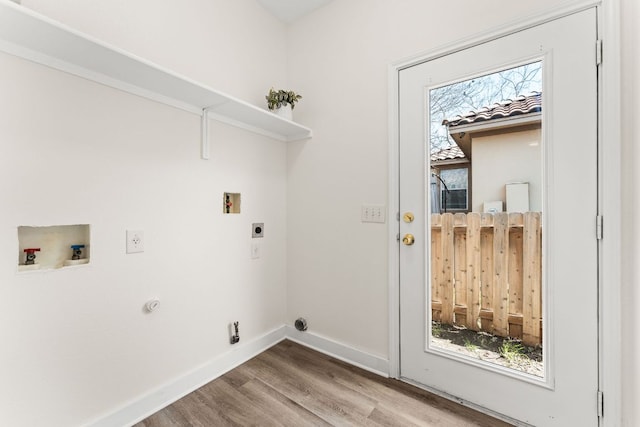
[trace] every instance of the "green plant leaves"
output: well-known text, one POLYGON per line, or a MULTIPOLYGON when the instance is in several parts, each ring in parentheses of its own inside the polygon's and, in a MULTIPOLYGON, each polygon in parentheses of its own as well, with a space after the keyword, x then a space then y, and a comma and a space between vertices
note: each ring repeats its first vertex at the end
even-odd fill
POLYGON ((269 110, 273 110, 290 104, 292 109, 295 107, 295 103, 299 101, 302 97, 301 95, 297 94, 293 91, 278 90, 277 91, 271 88, 267 96, 265 96, 269 110))

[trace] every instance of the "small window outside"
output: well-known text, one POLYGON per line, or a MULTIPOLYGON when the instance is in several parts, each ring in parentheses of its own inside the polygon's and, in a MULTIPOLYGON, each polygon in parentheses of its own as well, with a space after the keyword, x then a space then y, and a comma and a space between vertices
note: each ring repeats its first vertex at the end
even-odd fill
POLYGON ((464 167, 465 168, 445 169, 440 171, 440 177, 444 185, 441 186, 441 206, 442 212, 461 211, 468 211, 468 168, 464 167))

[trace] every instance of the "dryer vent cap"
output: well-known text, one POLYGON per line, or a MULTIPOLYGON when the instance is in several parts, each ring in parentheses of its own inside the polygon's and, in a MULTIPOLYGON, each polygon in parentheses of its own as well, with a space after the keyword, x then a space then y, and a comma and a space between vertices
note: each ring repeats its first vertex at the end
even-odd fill
POLYGON ((295 328, 299 331, 305 331, 308 329, 307 322, 304 318, 298 318, 295 322, 295 328))

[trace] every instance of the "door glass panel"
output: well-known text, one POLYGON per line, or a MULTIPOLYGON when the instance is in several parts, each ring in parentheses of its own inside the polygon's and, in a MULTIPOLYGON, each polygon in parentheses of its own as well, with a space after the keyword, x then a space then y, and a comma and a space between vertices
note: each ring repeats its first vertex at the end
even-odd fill
POLYGON ((431 306, 427 342, 430 350, 478 363, 496 365, 538 377, 544 377, 542 319, 543 308, 542 239, 543 172, 542 133, 542 62, 534 62, 429 90, 429 189, 428 201, 430 245, 428 252, 430 270, 429 298, 431 306))

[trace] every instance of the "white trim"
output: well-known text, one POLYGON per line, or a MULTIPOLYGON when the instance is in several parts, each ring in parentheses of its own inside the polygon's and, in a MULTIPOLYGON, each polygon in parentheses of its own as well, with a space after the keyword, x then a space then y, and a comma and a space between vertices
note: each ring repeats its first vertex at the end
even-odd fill
POLYGON ((493 119, 485 121, 478 122, 460 125, 450 126, 449 129, 449 135, 452 131, 451 129, 453 126, 453 133, 464 132, 471 133, 510 128, 517 126, 524 126, 534 124, 542 123, 542 113, 529 113, 523 115, 493 119))
POLYGON ((285 326, 281 326, 253 340, 237 346, 186 374, 161 386, 107 414, 101 416, 84 425, 90 427, 119 427, 127 425, 133 425, 229 371, 266 350, 284 339, 286 331, 285 326))
POLYGON ((345 344, 327 338, 309 331, 303 332, 298 331, 293 327, 287 324, 286 329, 286 338, 292 341, 353 365, 384 377, 388 377, 389 365, 389 361, 381 357, 367 353, 345 344))
MULTIPOLYGON (((390 69, 397 72, 403 69, 445 56, 516 33, 572 14, 598 6, 605 0, 584 0, 576 2, 566 2, 557 7, 551 8, 547 12, 511 22, 501 26, 449 43, 437 48, 395 61, 391 64, 390 69)), ((390 99, 390 104, 393 100, 394 99, 390 99)))
MULTIPOLYGON (((398 206, 399 194, 399 167, 397 162, 399 122, 398 113, 398 73, 402 69, 447 55, 574 13, 596 6, 599 12, 599 29, 605 48, 599 84, 600 94, 599 104, 600 152, 600 194, 599 209, 604 218, 606 229, 601 248, 599 341, 600 363, 600 388, 605 398, 604 416, 601 420, 601 426, 618 426, 622 423, 621 390, 622 378, 620 368, 621 354, 621 325, 620 311, 621 305, 621 196, 620 191, 621 179, 620 84, 621 55, 620 46, 620 0, 587 1, 581 3, 558 7, 536 17, 503 26, 481 34, 446 45, 440 48, 394 62, 389 67, 389 206, 398 206)), ((399 291, 399 261, 396 249, 396 231, 389 223, 389 371, 392 377, 398 378, 400 370, 399 359, 399 321, 400 309, 397 295, 399 291)))
POLYGON ((599 182, 600 189, 599 212, 604 221, 604 234, 600 248, 600 305, 599 328, 600 390, 604 395, 604 415, 601 419, 601 426, 622 426, 622 378, 621 365, 622 357, 621 316, 621 267, 622 249, 620 245, 622 238, 621 223, 622 219, 621 174, 621 81, 620 0, 603 0, 598 16, 599 38, 603 40, 603 60, 600 66, 599 87, 599 182))
POLYGON ((388 377, 389 362, 385 359, 365 352, 310 332, 301 332, 289 325, 283 325, 253 340, 235 347, 197 368, 176 379, 170 381, 138 398, 134 399, 115 410, 99 417, 85 424, 86 427, 118 427, 135 424, 215 379, 261 353, 276 344, 287 339, 358 367, 384 377, 388 377))
POLYGON ((201 159, 206 160, 210 160, 210 152, 209 129, 209 117, 207 108, 202 109, 201 124, 201 159))
POLYGON ((388 285, 389 341, 389 376, 393 378, 399 378, 400 356, 400 328, 399 269, 399 234, 400 230, 399 221, 399 108, 399 73, 399 69, 392 65, 388 67, 389 130, 389 148, 388 152, 389 160, 388 166, 389 172, 389 195, 388 203, 389 209, 388 216, 389 220, 388 233, 388 285))

